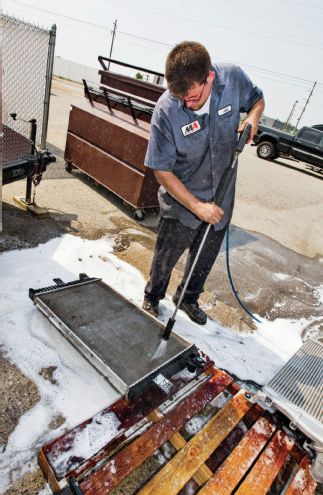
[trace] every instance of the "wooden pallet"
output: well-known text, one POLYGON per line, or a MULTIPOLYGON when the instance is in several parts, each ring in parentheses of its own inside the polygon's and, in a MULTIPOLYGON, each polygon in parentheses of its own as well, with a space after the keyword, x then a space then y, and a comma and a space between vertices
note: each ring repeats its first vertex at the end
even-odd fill
POLYGON ((102 449, 89 458, 69 458, 69 452, 73 452, 73 443, 78 434, 94 421, 94 417, 41 449, 39 457, 40 464, 54 492, 61 494, 97 495, 137 493, 141 495, 168 495, 177 494, 222 495, 234 493, 241 495, 276 495, 286 488, 286 495, 314 495, 316 484, 310 474, 309 461, 293 438, 283 431, 283 418, 273 416, 250 401, 250 394, 237 386, 229 375, 215 368, 210 368, 187 382, 172 381, 176 386, 176 393, 172 397, 162 396, 160 392, 152 391, 144 398, 134 403, 122 399, 99 414, 114 414, 118 417, 119 425, 118 431, 102 449), (63 465, 57 462, 64 457, 63 465))

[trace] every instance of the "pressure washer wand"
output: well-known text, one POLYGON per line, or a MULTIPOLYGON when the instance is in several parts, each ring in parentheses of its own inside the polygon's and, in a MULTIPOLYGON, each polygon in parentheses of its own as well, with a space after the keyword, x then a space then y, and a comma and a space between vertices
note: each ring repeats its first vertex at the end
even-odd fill
MULTIPOLYGON (((232 161, 222 177, 215 196, 214 202, 219 206, 221 206, 223 200, 232 177, 237 165, 238 157, 242 151, 250 135, 252 126, 249 123, 242 132, 236 147, 232 161)), ((184 296, 187 287, 193 273, 201 252, 203 248, 212 224, 208 224, 198 250, 184 286, 182 290, 174 311, 172 315, 169 319, 162 335, 162 339, 167 341, 170 337, 173 327, 174 327, 176 315, 184 296)))

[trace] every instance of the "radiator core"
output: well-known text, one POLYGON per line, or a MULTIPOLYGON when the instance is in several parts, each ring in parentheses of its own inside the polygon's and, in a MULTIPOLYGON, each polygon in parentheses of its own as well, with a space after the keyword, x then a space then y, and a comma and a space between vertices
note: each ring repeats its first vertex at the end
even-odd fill
POLYGON ((296 426, 313 440, 323 445, 323 343, 319 340, 313 340, 309 339, 302 346, 263 389, 263 392, 271 399, 275 406, 290 418, 295 427, 296 426))
POLYGON ((160 322, 140 309, 99 279, 87 279, 83 281, 69 283, 37 290, 31 289, 31 295, 36 305, 60 331, 120 392, 129 396, 136 390, 136 395, 145 392, 145 382, 150 381, 162 372, 166 377, 184 367, 186 361, 197 357, 197 348, 174 333, 173 333, 165 346, 164 352, 160 355, 156 354, 164 328, 160 322))

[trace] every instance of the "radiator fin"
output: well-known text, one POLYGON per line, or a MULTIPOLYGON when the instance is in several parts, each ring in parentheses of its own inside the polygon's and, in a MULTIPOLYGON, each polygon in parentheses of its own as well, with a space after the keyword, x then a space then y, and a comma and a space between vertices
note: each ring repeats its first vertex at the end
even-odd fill
POLYGON ((321 423, 323 422, 323 343, 316 340, 307 340, 299 350, 292 357, 272 380, 268 384, 265 388, 267 393, 271 390, 282 399, 288 401, 321 423))

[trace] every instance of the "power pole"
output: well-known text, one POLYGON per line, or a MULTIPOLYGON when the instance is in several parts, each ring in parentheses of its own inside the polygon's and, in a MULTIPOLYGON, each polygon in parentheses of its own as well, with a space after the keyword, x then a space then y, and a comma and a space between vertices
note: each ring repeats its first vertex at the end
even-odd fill
POLYGON ((313 86, 307 100, 306 101, 304 107, 296 124, 295 128, 297 128, 300 121, 304 113, 306 108, 313 93, 315 87, 317 83, 318 82, 314 82, 313 86))
MULTIPOLYGON (((114 23, 114 28, 113 28, 111 44, 110 49, 109 58, 111 58, 112 54, 113 47, 116 31, 117 24, 117 20, 115 20, 114 23)), ((108 71, 110 67, 110 60, 108 63, 108 71)))
POLYGON ((285 124, 284 129, 284 130, 288 130, 288 126, 294 113, 296 105, 297 105, 298 101, 297 99, 294 103, 289 115, 285 124))

